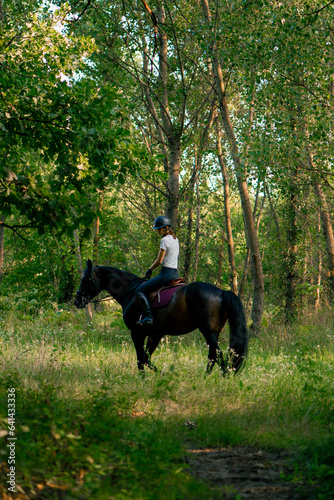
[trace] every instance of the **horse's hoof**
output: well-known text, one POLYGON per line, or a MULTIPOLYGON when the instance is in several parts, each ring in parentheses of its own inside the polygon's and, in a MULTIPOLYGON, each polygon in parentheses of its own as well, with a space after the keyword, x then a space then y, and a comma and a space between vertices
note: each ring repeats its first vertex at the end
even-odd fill
POLYGON ((207 365, 206 370, 206 374, 208 375, 212 373, 213 368, 215 364, 215 361, 214 360, 210 360, 207 365))

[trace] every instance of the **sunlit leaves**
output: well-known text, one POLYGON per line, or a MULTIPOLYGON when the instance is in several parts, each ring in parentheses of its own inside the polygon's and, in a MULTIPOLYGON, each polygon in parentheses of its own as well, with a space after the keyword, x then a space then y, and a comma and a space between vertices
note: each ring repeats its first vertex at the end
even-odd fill
POLYGON ((1 27, 3 32, 0 59, 1 68, 0 81, 0 141, 2 182, 0 186, 1 209, 9 214, 14 206, 43 230, 46 225, 62 230, 83 221, 88 226, 94 217, 96 190, 105 188, 111 180, 122 179, 135 170, 141 162, 146 163, 141 151, 137 151, 130 134, 126 99, 122 98, 121 93, 107 83, 101 90, 98 80, 85 76, 85 69, 93 52, 98 50, 91 36, 73 35, 66 23, 69 11, 66 5, 54 13, 31 9, 25 18, 10 16, 11 8, 15 11, 15 4, 8 3, 5 20, 1 27))

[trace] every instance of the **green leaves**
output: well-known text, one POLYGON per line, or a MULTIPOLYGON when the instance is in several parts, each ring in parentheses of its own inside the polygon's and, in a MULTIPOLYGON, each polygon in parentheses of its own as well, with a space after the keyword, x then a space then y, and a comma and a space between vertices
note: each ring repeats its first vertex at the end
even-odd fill
POLYGON ((117 90, 107 83, 100 89, 99 81, 87 76, 90 57, 96 49, 95 41, 88 36, 70 34, 66 21, 69 10, 66 6, 52 13, 33 9, 23 18, 9 16, 15 9, 15 4, 9 4, 1 42, 2 51, 0 55, 0 153, 2 157, 0 172, 3 180, 0 186, 0 201, 3 211, 10 213, 14 206, 30 220, 37 224, 42 232, 47 225, 57 231, 78 227, 79 222, 89 224, 94 216, 96 189, 104 189, 109 183, 133 173, 144 159, 141 150, 137 148, 131 135, 126 101, 117 90), (13 172, 9 179, 7 172, 13 172))

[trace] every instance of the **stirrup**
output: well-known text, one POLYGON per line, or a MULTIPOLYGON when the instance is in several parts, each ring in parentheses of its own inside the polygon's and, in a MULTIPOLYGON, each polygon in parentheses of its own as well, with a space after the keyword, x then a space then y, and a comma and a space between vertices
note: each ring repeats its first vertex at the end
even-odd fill
POLYGON ((148 316, 144 318, 141 317, 137 322, 137 325, 144 326, 149 325, 153 325, 154 322, 152 317, 148 316))

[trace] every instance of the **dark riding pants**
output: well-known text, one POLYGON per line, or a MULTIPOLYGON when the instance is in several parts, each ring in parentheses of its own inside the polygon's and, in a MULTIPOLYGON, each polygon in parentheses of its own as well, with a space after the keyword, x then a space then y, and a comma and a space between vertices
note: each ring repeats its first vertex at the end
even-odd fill
POLYGON ((136 293, 140 292, 146 295, 161 288, 168 283, 173 280, 179 278, 179 274, 177 269, 170 268, 166 267, 161 267, 160 273, 155 277, 147 281, 142 284, 136 289, 136 293))

